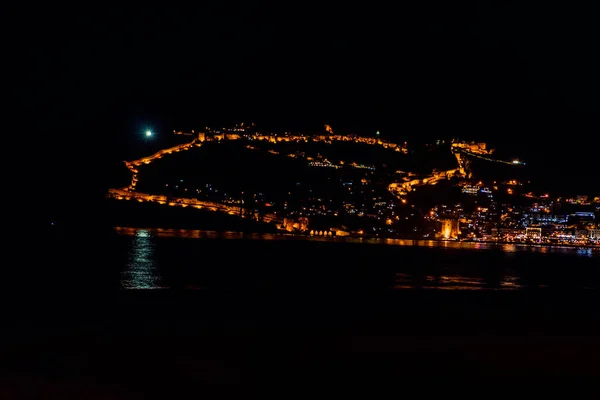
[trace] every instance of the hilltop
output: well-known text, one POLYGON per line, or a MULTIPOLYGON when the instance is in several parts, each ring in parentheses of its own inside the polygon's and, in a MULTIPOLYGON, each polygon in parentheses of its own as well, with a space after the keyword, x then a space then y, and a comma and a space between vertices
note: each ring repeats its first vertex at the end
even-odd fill
MULTIPOLYGON (((111 190, 111 198, 194 209, 215 211, 261 223, 270 223, 282 230, 343 235, 354 233, 369 235, 418 235, 431 230, 431 223, 421 219, 441 199, 459 199, 464 185, 477 179, 492 182, 493 174, 488 177, 479 172, 479 161, 495 165, 496 170, 515 171, 516 163, 491 159, 492 151, 483 144, 439 140, 434 143, 411 147, 406 143, 393 143, 377 136, 370 137, 334 134, 327 125, 325 134, 260 133, 248 127, 236 126, 235 128, 186 133, 175 131, 171 141, 178 144, 125 164, 133 176, 127 188, 111 190)), ((187 219, 179 215, 175 220, 187 219)))

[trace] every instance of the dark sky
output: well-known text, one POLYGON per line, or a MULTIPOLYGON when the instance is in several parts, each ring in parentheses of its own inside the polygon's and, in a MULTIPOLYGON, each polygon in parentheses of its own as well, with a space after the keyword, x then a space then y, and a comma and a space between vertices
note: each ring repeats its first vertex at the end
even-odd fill
POLYGON ((589 176, 581 181, 590 182, 595 166, 593 144, 597 136, 598 82, 595 38, 599 35, 590 10, 544 7, 532 8, 502 5, 468 8, 344 6, 332 7, 271 3, 228 4, 212 8, 183 10, 139 8, 134 10, 70 9, 39 10, 27 18, 29 43, 19 48, 26 77, 22 82, 29 106, 25 122, 34 126, 44 149, 56 149, 47 173, 64 184, 73 163, 89 163, 88 173, 103 191, 112 165, 126 156, 138 139, 141 125, 153 126, 160 135, 176 129, 197 129, 203 126, 253 121, 260 127, 285 130, 320 129, 325 122, 342 132, 372 133, 377 130, 390 137, 412 141, 451 137, 489 141, 497 147, 508 147, 554 172, 577 166, 589 176))

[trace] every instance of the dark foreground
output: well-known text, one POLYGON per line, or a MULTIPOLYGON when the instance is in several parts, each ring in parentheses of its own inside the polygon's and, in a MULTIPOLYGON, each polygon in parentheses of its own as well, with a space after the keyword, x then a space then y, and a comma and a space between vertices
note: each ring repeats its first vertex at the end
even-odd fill
MULTIPOLYGON (((267 392, 280 398, 358 395, 361 388, 369 398, 410 395, 427 396, 434 392, 449 396, 473 393, 484 397, 509 389, 512 395, 554 393, 556 383, 570 384, 570 396, 594 397, 600 380, 599 297, 597 289, 586 290, 576 285, 508 291, 394 289, 373 285, 347 285, 336 288, 313 285, 307 279, 290 286, 211 287, 199 290, 99 290, 99 285, 75 288, 71 280, 68 287, 52 280, 61 274, 32 269, 46 278, 46 285, 5 291, 0 357, 0 397, 4 399, 39 398, 86 399, 262 398, 267 392)), ((81 268, 80 263, 68 265, 64 268, 81 268)), ((295 272, 279 276, 290 278, 295 272)))
POLYGON ((349 294, 333 298, 324 295, 307 293, 262 293, 192 292, 176 295, 165 292, 129 292, 120 294, 103 305, 42 304, 36 313, 6 319, 0 365, 3 398, 23 398, 27 394, 56 398, 184 398, 190 395, 234 394, 254 397, 262 393, 259 389, 292 394, 322 387, 338 387, 341 392, 353 391, 355 386, 383 388, 401 386, 402 390, 442 389, 448 384, 473 387, 481 385, 547 390, 550 382, 565 382, 575 378, 581 383, 595 384, 600 376, 600 356, 597 295, 580 293, 561 300, 547 293, 495 292, 423 292, 409 290, 400 292, 349 294))

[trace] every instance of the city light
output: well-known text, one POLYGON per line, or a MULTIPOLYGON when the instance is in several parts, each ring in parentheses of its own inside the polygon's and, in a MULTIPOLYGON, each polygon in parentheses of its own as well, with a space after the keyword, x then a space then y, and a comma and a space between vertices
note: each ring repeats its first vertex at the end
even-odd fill
MULTIPOLYGON (((222 212, 230 215, 264 221, 286 232, 311 234, 317 236, 356 236, 375 237, 400 234, 396 221, 408 220, 409 216, 394 213, 410 213, 414 220, 413 235, 443 240, 512 242, 557 245, 598 246, 600 229, 592 211, 579 212, 569 215, 551 214, 554 205, 561 203, 560 197, 554 202, 547 193, 527 192, 526 183, 516 179, 488 182, 472 178, 467 157, 511 165, 526 165, 520 159, 502 160, 488 157, 493 151, 484 143, 452 142, 451 151, 456 160, 455 168, 441 171, 435 169, 429 174, 420 175, 402 172, 402 181, 395 177, 386 182, 387 191, 396 199, 387 201, 382 194, 372 194, 372 204, 357 204, 353 199, 346 199, 341 206, 329 204, 316 196, 296 210, 285 202, 277 206, 266 198, 261 199, 269 208, 269 212, 242 209, 243 199, 217 195, 219 191, 211 189, 215 194, 204 195, 201 190, 192 188, 195 197, 187 197, 188 188, 181 187, 181 196, 167 193, 144 193, 136 191, 141 166, 169 156, 214 142, 229 141, 245 141, 244 147, 254 151, 262 150, 272 154, 306 160, 309 167, 329 167, 335 169, 367 169, 369 175, 356 180, 355 185, 350 181, 340 179, 341 184, 351 193, 368 189, 378 170, 374 165, 365 165, 347 159, 331 161, 320 154, 309 156, 299 149, 289 154, 281 148, 265 148, 257 142, 275 144, 286 142, 305 143, 310 141, 330 144, 337 140, 379 146, 406 154, 409 147, 374 138, 329 133, 311 135, 254 133, 250 134, 224 128, 214 131, 207 128, 207 132, 193 133, 173 131, 177 135, 193 136, 192 141, 160 150, 148 156, 124 163, 132 174, 130 184, 120 189, 110 189, 108 195, 111 199, 153 203, 168 206, 222 212), (476 206, 469 211, 460 204, 438 204, 422 217, 428 223, 420 225, 417 232, 419 200, 411 201, 410 207, 394 208, 409 203, 407 196, 421 187, 435 185, 443 180, 458 181, 452 185, 461 187, 461 195, 477 197, 476 206), (359 215, 367 226, 358 226, 352 230, 335 226, 323 230, 309 229, 309 219, 317 215, 339 215, 337 213, 359 215), (499 206, 494 198, 502 191, 514 198, 534 199, 532 204, 516 206, 508 202, 499 206), (581 222, 567 223, 569 219, 585 217, 581 222)), ((589 205, 600 202, 600 196, 593 197, 593 202, 584 194, 561 202, 572 204, 589 205)), ((148 139, 154 135, 151 129, 141 131, 148 139)), ((177 178, 182 185, 185 180, 177 178)), ((166 182, 165 187, 173 186, 166 182)))

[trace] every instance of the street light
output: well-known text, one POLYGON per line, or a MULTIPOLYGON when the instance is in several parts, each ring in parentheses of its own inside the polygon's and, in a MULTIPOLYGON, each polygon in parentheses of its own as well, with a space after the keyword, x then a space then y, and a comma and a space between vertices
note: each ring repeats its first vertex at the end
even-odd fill
POLYGON ((147 137, 148 137, 152 136, 152 132, 149 130, 148 129, 145 133, 147 137))

